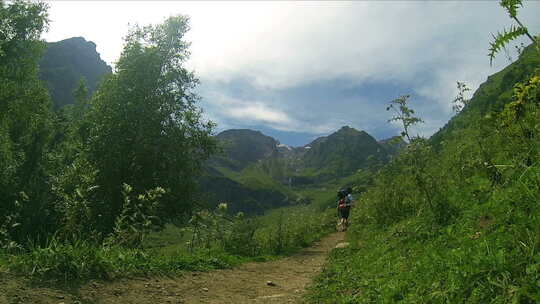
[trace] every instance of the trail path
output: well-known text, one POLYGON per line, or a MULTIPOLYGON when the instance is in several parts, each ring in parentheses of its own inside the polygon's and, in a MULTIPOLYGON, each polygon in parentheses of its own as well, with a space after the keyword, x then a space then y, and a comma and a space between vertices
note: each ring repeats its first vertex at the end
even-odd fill
MULTIPOLYGON (((140 278, 121 280, 110 283, 89 283, 80 289, 77 296, 64 294, 57 290, 42 290, 37 294, 18 295, 29 302, 10 301, 5 303, 50 303, 63 304, 78 303, 82 304, 91 303, 108 304, 171 303, 175 304, 216 303, 222 304, 233 303, 301 303, 303 294, 315 275, 319 273, 325 262, 328 252, 344 239, 344 233, 334 233, 321 240, 313 246, 305 249, 295 255, 275 261, 255 263, 247 263, 233 269, 189 273, 173 278, 140 278), (267 281, 273 282, 275 286, 267 286, 267 281)), ((0 303, 4 303, 1 295, 0 303)))

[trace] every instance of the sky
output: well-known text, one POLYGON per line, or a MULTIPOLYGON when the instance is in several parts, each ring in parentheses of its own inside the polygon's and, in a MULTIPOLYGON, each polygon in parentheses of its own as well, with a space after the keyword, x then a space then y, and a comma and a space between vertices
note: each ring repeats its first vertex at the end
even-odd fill
MULTIPOLYGON (((302 146, 321 136, 327 135, 346 125, 365 131, 380 140, 399 134, 399 125, 387 122, 393 115, 385 110, 390 101, 402 95, 411 94, 410 105, 425 122, 413 131, 428 137, 441 128, 453 116, 452 101, 457 94, 456 81, 465 82, 473 91, 492 74, 516 59, 516 54, 511 47, 507 55, 500 53, 491 67, 487 56, 491 35, 513 24, 504 10, 494 0, 474 1, 399 1, 233 1, 49 1, 50 29, 42 37, 49 42, 80 36, 95 43, 102 58, 112 67, 119 57, 130 25, 160 24, 167 17, 180 14, 189 16, 191 28, 184 40, 191 42, 191 57, 185 66, 201 79, 197 91, 202 98, 199 106, 204 110, 204 117, 217 123, 216 132, 233 128, 248 128, 260 131, 292 146, 302 146)), ((540 1, 526 1, 519 12, 520 19, 534 33, 540 32, 540 1)))

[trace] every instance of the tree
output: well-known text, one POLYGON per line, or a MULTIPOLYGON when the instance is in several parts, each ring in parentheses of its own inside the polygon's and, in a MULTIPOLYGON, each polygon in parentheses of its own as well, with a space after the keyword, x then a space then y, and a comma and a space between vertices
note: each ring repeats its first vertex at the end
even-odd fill
POLYGON ((189 44, 182 39, 189 28, 187 16, 169 17, 163 24, 132 28, 126 38, 125 45, 114 74, 107 77, 93 97, 88 118, 90 122, 89 139, 87 150, 88 158, 98 172, 96 182, 100 188, 102 200, 97 207, 102 219, 101 225, 104 230, 110 230, 113 226, 115 219, 122 211, 123 200, 121 194, 123 183, 130 185, 135 193, 143 193, 147 190, 162 186, 168 193, 161 198, 160 212, 162 216, 171 217, 191 209, 194 197, 195 182, 204 162, 218 148, 211 134, 215 124, 202 120, 201 111, 195 104, 200 99, 193 91, 198 82, 193 73, 183 66, 189 55, 189 44))
POLYGON ((50 138, 51 122, 50 99, 45 88, 41 84, 38 78, 38 63, 45 44, 39 40, 42 32, 47 26, 47 6, 43 3, 35 2, 13 1, 8 2, 0 1, 0 207, 0 221, 12 214, 15 208, 24 222, 10 233, 11 237, 18 239, 26 239, 29 232, 46 227, 51 218, 47 204, 49 199, 44 156, 50 138))

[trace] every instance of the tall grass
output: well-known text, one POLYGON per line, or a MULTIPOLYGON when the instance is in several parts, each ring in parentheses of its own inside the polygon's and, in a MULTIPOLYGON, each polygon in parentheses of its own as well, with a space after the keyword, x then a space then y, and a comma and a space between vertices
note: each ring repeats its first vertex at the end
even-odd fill
POLYGON ((184 271, 199 271, 231 267, 243 262, 252 260, 264 260, 293 252, 312 243, 332 229, 334 220, 331 213, 321 213, 308 206, 300 206, 275 210, 264 216, 256 218, 230 217, 220 212, 203 212, 206 217, 202 220, 182 228, 167 226, 163 233, 154 233, 150 235, 142 248, 128 248, 117 245, 100 245, 82 240, 65 241, 61 242, 53 238, 41 245, 31 245, 27 250, 17 253, 0 252, 0 267, 40 280, 73 281, 92 279, 111 279, 128 276, 163 274, 173 274, 184 271))

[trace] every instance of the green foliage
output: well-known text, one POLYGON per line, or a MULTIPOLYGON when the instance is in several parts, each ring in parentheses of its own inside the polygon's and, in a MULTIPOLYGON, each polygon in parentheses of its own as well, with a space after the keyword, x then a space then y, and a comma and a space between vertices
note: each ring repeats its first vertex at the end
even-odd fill
POLYGON ((110 233, 117 216, 122 212, 123 199, 120 191, 123 183, 129 184, 140 193, 159 186, 168 192, 161 198, 158 213, 162 219, 175 217, 190 210, 195 200, 196 178, 200 173, 204 162, 217 148, 215 141, 211 136, 213 123, 202 121, 200 110, 195 105, 198 98, 193 91, 197 81, 193 74, 185 69, 183 65, 188 55, 188 44, 181 39, 188 29, 187 17, 171 17, 160 25, 133 28, 127 36, 123 53, 117 64, 115 73, 105 79, 91 100, 92 106, 87 117, 90 124, 89 137, 86 153, 88 159, 98 171, 96 181, 101 200, 108 202, 99 208, 102 219, 99 229, 105 233, 110 233))
POLYGON ((144 194, 140 194, 136 197, 132 197, 132 187, 124 183, 122 193, 124 200, 122 211, 115 221, 113 233, 108 240, 108 242, 127 247, 139 247, 143 244, 145 235, 150 231, 155 229, 160 226, 159 218, 157 215, 157 210, 159 206, 159 199, 167 192, 162 188, 158 187, 154 189, 149 190, 144 194))
POLYGON ((25 274, 31 278, 42 282, 46 280, 53 281, 81 281, 91 279, 110 279, 138 275, 155 275, 174 274, 184 271, 204 271, 212 269, 229 268, 243 261, 241 258, 223 253, 200 253, 196 255, 173 255, 155 254, 139 249, 128 249, 118 246, 104 247, 80 240, 73 243, 68 243, 52 239, 44 246, 33 246, 26 254, 10 255, 4 257, 9 261, 8 266, 11 271, 25 274))
POLYGON ((10 239, 21 244, 28 236, 40 230, 47 231, 54 217, 47 208, 51 200, 48 183, 46 154, 48 150, 52 126, 52 116, 49 97, 38 78, 38 61, 44 46, 39 39, 48 22, 45 3, 17 1, 5 2, 1 0, 0 5, 0 169, 0 218, 4 219, 15 214, 19 215, 18 225, 16 229, 9 229, 10 239), (23 205, 19 199, 20 193, 24 193, 27 198, 23 205))
POLYGON ((190 226, 185 228, 184 233, 190 236, 187 245, 190 252, 200 249, 215 249, 222 250, 230 254, 252 257, 267 255, 278 255, 292 252, 308 245, 333 229, 334 225, 334 215, 330 212, 321 212, 308 206, 287 207, 274 210, 259 218, 246 218, 242 212, 233 217, 226 214, 227 204, 220 204, 214 212, 201 211, 193 215, 190 221, 190 226))
POLYGON ((526 28, 520 26, 516 27, 517 26, 512 26, 507 30, 505 29, 501 32, 499 32, 495 35, 493 35, 493 42, 490 43, 489 55, 490 61, 490 65, 498 52, 502 49, 510 42, 516 39, 521 36, 526 35, 528 32, 526 28))
POLYGON ((517 12, 518 8, 523 6, 522 1, 523 0, 501 0, 499 5, 506 9, 510 17, 513 18, 517 17, 517 12))
POLYGON ((467 106, 469 104, 470 100, 465 97, 466 92, 470 91, 470 90, 465 83, 461 82, 458 81, 457 84, 458 94, 453 101, 453 110, 457 113, 461 112, 463 108, 467 106))
POLYGON ((508 13, 511 19, 518 23, 518 26, 511 26, 508 30, 504 29, 500 32, 493 36, 493 40, 490 44, 489 55, 490 61, 490 65, 497 53, 499 53, 501 49, 505 49, 506 45, 510 42, 522 36, 527 36, 532 42, 534 45, 536 42, 536 38, 530 35, 526 26, 523 25, 517 16, 518 8, 522 6, 522 0, 501 0, 499 3, 508 13))
POLYGON ((386 184, 392 182, 394 190, 390 191, 391 198, 387 197, 383 208, 377 207, 373 215, 375 220, 379 224, 385 224, 390 223, 409 213, 421 214, 431 214, 434 224, 445 224, 451 219, 455 210, 449 204, 442 191, 441 182, 444 178, 441 173, 432 169, 438 167, 434 160, 435 152, 426 139, 419 136, 412 136, 409 129, 416 124, 423 123, 422 119, 414 116, 414 111, 408 104, 409 94, 392 101, 386 110, 392 109, 397 114, 388 122, 397 121, 401 123, 403 129, 401 135, 408 140, 409 144, 405 150, 388 166, 391 170, 381 173, 381 179, 376 182, 379 186, 374 188, 366 197, 376 199, 381 196, 388 196, 386 184))
MULTIPOLYGON (((45 45, 39 39, 48 22, 45 3, 24 1, 0 1, 0 168, 0 219, 0 244, 2 248, 25 250, 44 247, 47 239, 54 235, 56 242, 69 244, 84 240, 97 246, 105 240, 111 244, 133 247, 139 247, 148 231, 162 227, 164 223, 190 212, 197 196, 196 182, 203 164, 218 148, 211 134, 214 124, 201 119, 201 110, 195 105, 199 97, 193 92, 198 80, 183 65, 189 54, 188 44, 181 39, 188 29, 187 17, 171 17, 161 25, 133 28, 127 37, 125 47, 114 74, 108 76, 96 94, 90 98, 89 94, 95 87, 97 79, 91 76, 88 85, 84 78, 73 77, 74 85, 64 89, 63 94, 73 95, 74 104, 53 113, 47 92, 38 79, 38 64, 45 45)), ((71 39, 68 44, 76 48, 78 39, 71 39)))
POLYGON ((21 249, 21 245, 14 241, 13 242, 12 236, 15 234, 14 231, 17 227, 21 225, 21 220, 20 215, 23 205, 28 199, 24 192, 20 192, 20 199, 16 200, 14 206, 4 218, 2 221, 2 225, 0 225, 0 249, 6 250, 8 252, 15 250, 21 249))
POLYGON ((396 121, 401 123, 403 129, 401 135, 401 136, 406 138, 410 143, 414 137, 409 133, 411 127, 419 123, 423 123, 423 120, 421 118, 413 116, 415 114, 414 110, 407 105, 408 100, 410 97, 410 95, 403 95, 396 99, 392 100, 386 110, 392 110, 397 114, 389 120, 389 122, 396 121))
MULTIPOLYGON (((111 241, 105 246, 78 238, 69 241, 52 237, 43 244, 31 243, 27 251, 9 254, 5 251, 0 257, 0 265, 12 271, 24 274, 36 280, 82 281, 90 279, 111 279, 129 276, 152 275, 168 275, 186 271, 202 271, 230 267, 249 260, 265 260, 274 256, 291 253, 298 249, 309 245, 333 229, 334 215, 329 213, 323 214, 306 207, 293 207, 282 210, 277 210, 260 218, 247 218, 241 214, 233 217, 226 215, 226 205, 221 205, 214 212, 202 211, 193 215, 189 226, 180 229, 169 225, 165 232, 153 232, 143 241, 146 248, 129 248, 115 244, 111 241)), ((125 190, 126 197, 129 191, 125 190)))

